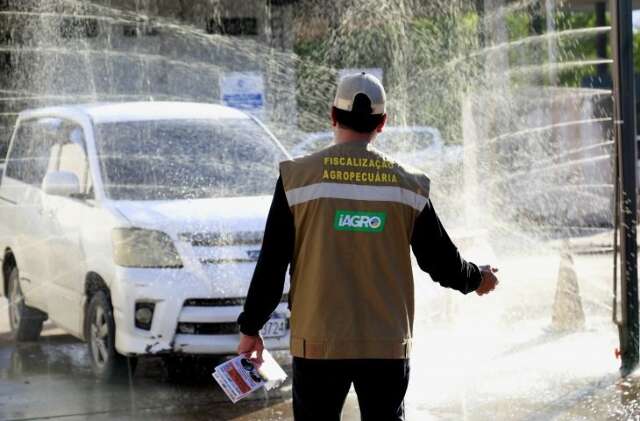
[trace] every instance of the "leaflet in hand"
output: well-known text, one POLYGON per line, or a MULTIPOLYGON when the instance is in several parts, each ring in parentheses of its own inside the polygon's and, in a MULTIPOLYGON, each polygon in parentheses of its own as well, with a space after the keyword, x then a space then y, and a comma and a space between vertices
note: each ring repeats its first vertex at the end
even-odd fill
POLYGON ((254 391, 264 387, 269 390, 275 387, 285 380, 287 376, 282 368, 278 364, 267 350, 264 350, 262 355, 264 362, 258 369, 245 356, 238 356, 217 366, 212 374, 213 377, 233 403, 245 397, 254 391))

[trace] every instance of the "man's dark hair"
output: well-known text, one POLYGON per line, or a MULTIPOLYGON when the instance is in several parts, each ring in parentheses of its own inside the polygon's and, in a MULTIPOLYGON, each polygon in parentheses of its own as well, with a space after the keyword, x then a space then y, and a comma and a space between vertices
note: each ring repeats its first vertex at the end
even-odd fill
POLYGON ((334 106, 333 110, 337 123, 342 127, 350 129, 360 133, 372 133, 383 120, 384 114, 371 114, 372 109, 370 99, 365 95, 360 93, 355 96, 353 104, 352 111, 347 111, 339 109, 334 106))

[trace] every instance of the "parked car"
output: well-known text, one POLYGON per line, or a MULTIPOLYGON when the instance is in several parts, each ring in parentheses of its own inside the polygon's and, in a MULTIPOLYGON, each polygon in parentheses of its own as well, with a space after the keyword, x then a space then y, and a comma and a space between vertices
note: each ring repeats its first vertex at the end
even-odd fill
MULTIPOLYGON (((423 170, 439 171, 443 165, 453 161, 462 161, 462 147, 458 145, 445 145, 438 129, 425 126, 387 126, 373 141, 374 147, 402 162, 423 170)), ((330 131, 309 134, 291 150, 292 156, 301 156, 315 152, 331 144, 334 138, 334 133, 330 131)))
MULTIPOLYGON (((259 251, 270 200, 278 173, 277 163, 289 156, 279 143, 260 122, 238 110, 212 104, 153 102, 61 106, 20 113, 9 147, 4 176, 0 184, 0 239, 4 239, 0 291, 9 298, 10 326, 18 341, 36 340, 47 317, 72 335, 87 341, 94 372, 105 381, 126 373, 136 362, 135 357, 148 355, 223 354, 235 353, 239 335, 236 320, 241 310, 259 251)), ((269 349, 287 349, 289 340, 287 294, 262 331, 269 349)))
MULTIPOLYGON (((463 145, 445 145, 439 130, 433 127, 421 126, 387 126, 373 141, 373 146, 397 160, 423 171, 434 181, 432 185, 432 196, 441 217, 450 225, 461 225, 464 218, 463 183, 463 145)), ((310 133, 291 150, 292 156, 300 156, 315 152, 333 143, 334 135, 333 131, 310 133)))

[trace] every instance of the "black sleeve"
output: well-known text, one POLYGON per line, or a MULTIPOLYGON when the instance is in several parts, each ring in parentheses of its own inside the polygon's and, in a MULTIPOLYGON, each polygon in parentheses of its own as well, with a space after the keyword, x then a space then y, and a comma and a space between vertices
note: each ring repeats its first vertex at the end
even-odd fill
POLYGON ((293 216, 289 207, 281 178, 277 182, 273 199, 267 220, 261 249, 248 292, 243 311, 238 318, 241 332, 247 335, 256 335, 269 318, 281 300, 287 268, 292 259, 294 243, 294 227, 293 216))
POLYGON ((433 280, 444 287, 453 288, 465 294, 474 291, 479 287, 481 279, 481 272, 475 264, 465 261, 460 255, 458 250, 449 237, 437 215, 430 200, 417 218, 415 223, 411 241, 411 246, 416 257, 419 267, 430 275, 433 280))

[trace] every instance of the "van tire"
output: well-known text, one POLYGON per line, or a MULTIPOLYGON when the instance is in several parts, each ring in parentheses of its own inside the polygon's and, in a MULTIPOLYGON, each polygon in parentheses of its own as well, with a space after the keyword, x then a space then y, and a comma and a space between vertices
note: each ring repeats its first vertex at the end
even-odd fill
POLYGON ((10 327, 13 336, 17 342, 25 342, 36 341, 39 337, 41 333, 43 323, 47 318, 46 314, 32 307, 26 305, 24 301, 24 296, 20 285, 18 267, 13 267, 9 275, 8 284, 9 317, 10 327))
POLYGON ((85 314, 85 336, 88 346, 88 351, 94 373, 98 379, 104 382, 115 382, 130 381, 135 371, 137 359, 119 354, 115 348, 115 336, 116 332, 112 306, 108 294, 104 291, 97 291, 91 298, 85 314))

